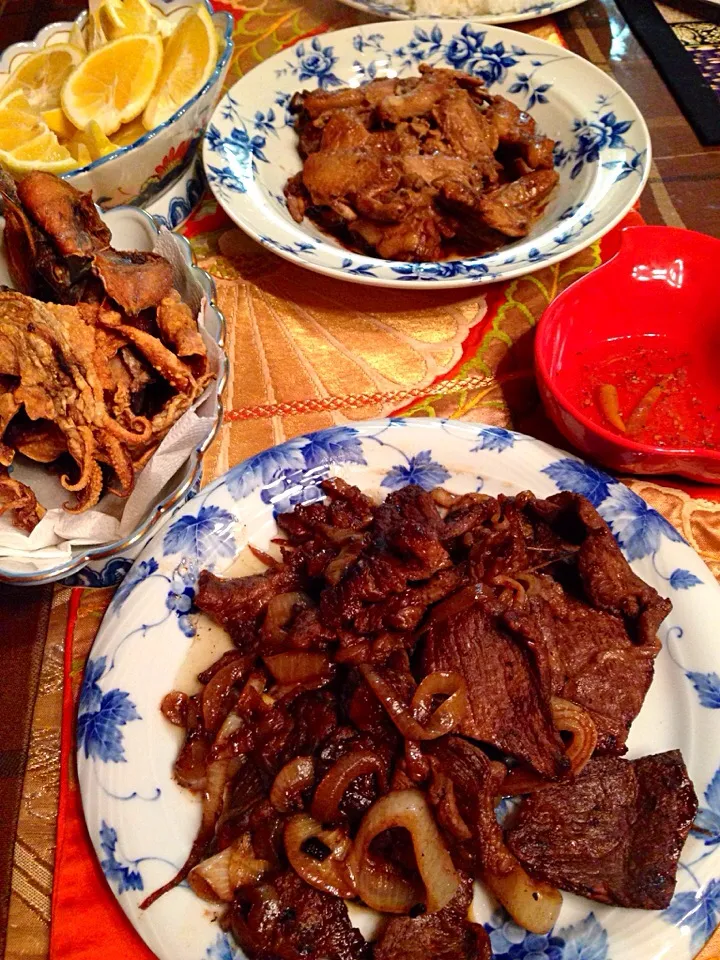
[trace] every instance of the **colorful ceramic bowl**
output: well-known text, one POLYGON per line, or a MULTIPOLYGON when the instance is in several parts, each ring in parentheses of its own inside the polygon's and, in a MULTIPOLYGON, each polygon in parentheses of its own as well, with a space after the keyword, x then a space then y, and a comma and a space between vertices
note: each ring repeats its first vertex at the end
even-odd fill
MULTIPOLYGON (((82 192, 92 190, 95 201, 105 209, 124 204, 145 207, 166 192, 185 172, 195 157, 203 132, 223 85, 232 53, 232 17, 227 12, 214 12, 208 0, 204 0, 211 14, 220 42, 220 55, 214 71, 202 89, 166 121, 134 142, 63 176, 82 192)), ((32 41, 13 44, 0 55, 0 89, 19 59, 43 47, 68 41, 73 24, 65 21, 53 23, 43 28, 32 41)), ((153 4, 164 16, 177 21, 188 8, 188 0, 170 0, 166 4, 157 0, 153 4)), ((88 14, 84 12, 75 21, 81 28, 88 14)))
POLYGON ((617 256, 565 290, 545 311, 539 325, 534 346, 538 385, 548 414, 565 437, 579 450, 616 471, 643 474, 678 474, 700 481, 720 484, 720 449, 680 443, 669 446, 637 442, 605 425, 599 410, 583 404, 589 358, 600 356, 607 345, 614 353, 660 349, 673 357, 688 357, 689 385, 698 401, 693 422, 684 427, 693 433, 699 420, 717 424, 720 417, 720 310, 717 304, 717 265, 720 260, 720 241, 696 232, 674 228, 642 226, 625 229, 617 256))

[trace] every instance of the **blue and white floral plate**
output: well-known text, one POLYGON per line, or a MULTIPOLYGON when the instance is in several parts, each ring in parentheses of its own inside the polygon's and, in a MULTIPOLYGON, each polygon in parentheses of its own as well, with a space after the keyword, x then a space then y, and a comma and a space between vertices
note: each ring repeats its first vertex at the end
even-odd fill
POLYGON ((107 881, 136 929, 161 960, 229 960, 243 956, 214 922, 211 909, 185 886, 173 890, 143 914, 138 903, 172 876, 185 859, 199 824, 200 808, 172 779, 172 767, 180 745, 179 731, 166 722, 158 709, 163 696, 171 689, 195 641, 196 625, 192 604, 198 570, 207 567, 224 574, 248 542, 265 549, 276 532, 274 513, 321 496, 318 481, 337 474, 378 498, 411 481, 429 489, 441 483, 452 490, 513 494, 528 488, 543 497, 564 489, 583 493, 599 508, 636 572, 673 601, 673 611, 660 629, 663 649, 657 660, 655 680, 630 736, 630 757, 680 747, 700 798, 699 828, 683 851, 676 895, 667 911, 651 912, 609 908, 568 895, 553 934, 541 938, 519 929, 490 904, 478 907, 480 921, 487 924, 496 958, 504 960, 691 960, 720 918, 720 682, 716 634, 720 613, 720 589, 709 570, 675 529, 628 488, 597 469, 539 441, 500 428, 431 419, 377 421, 343 426, 296 438, 246 460, 173 512, 144 550, 113 598, 88 660, 80 697, 77 733, 79 778, 88 830, 107 881))
POLYGON ((218 104, 205 135, 203 155, 206 174, 213 192, 232 219, 256 240, 294 263, 329 276, 382 286, 460 287, 523 275, 572 255, 612 228, 632 206, 642 190, 649 171, 651 146, 647 127, 637 106, 610 77, 577 55, 535 37, 475 22, 427 19, 354 27, 305 40, 265 61, 239 80, 218 104), (528 236, 485 256, 435 262, 407 263, 353 254, 306 219, 297 225, 288 212, 282 190, 288 178, 302 169, 292 118, 286 109, 293 94, 303 89, 353 87, 378 76, 412 76, 420 63, 459 69, 483 78, 492 92, 501 94, 533 114, 541 131, 556 140, 555 163, 561 180, 545 212, 528 236))
MULTIPOLYGON (((514 23, 544 16, 550 16, 585 2, 585 0, 545 0, 541 2, 529 0, 519 11, 491 14, 473 14, 474 18, 486 24, 501 24, 514 23)), ((414 0, 398 0, 394 3, 390 0, 338 0, 342 3, 371 15, 377 15, 393 19, 411 19, 418 15, 413 12, 416 5, 414 0)), ((454 19, 453 15, 444 13, 432 16, 442 16, 448 19, 454 19)), ((443 5, 441 0, 436 6, 441 10, 443 5)), ((423 12, 423 17, 432 15, 423 12)), ((710 0, 710 2, 720 2, 720 0, 710 0)))

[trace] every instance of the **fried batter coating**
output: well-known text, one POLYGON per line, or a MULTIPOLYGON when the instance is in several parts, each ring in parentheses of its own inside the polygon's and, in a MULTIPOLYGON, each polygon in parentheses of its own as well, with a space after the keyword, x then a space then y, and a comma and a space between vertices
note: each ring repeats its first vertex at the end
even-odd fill
POLYGON ((66 182, 49 173, 33 171, 18 184, 17 191, 21 203, 35 222, 51 239, 62 256, 90 257, 99 250, 110 247, 111 233, 98 214, 90 193, 82 193, 66 182))
POLYGON ((10 477, 5 467, 0 467, 0 517, 9 511, 13 511, 13 525, 29 534, 47 511, 38 502, 32 490, 24 484, 10 477))
POLYGON ((93 270, 101 280, 108 295, 128 313, 133 316, 150 307, 156 307, 168 295, 172 288, 172 270, 168 261, 158 254, 135 251, 116 251, 109 248, 93 256, 93 270))

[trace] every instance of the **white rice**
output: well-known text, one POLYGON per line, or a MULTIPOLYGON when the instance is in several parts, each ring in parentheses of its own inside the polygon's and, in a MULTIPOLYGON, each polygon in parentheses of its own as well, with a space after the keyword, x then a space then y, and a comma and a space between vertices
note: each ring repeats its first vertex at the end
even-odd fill
POLYGON ((532 5, 533 0, 410 0, 409 7, 418 16, 432 15, 437 16, 445 15, 449 16, 468 17, 475 15, 514 13, 521 13, 532 5))

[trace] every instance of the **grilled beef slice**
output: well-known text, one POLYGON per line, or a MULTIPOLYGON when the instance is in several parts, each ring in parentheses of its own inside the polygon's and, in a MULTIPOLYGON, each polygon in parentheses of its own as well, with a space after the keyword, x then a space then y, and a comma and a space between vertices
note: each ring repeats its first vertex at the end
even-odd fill
POLYGON ((440 911, 415 917, 398 917, 390 919, 375 945, 373 954, 374 960, 490 960, 491 956, 488 936, 482 926, 469 922, 467 916, 472 897, 472 881, 464 875, 454 898, 440 911))
POLYGON ((603 903, 646 909, 665 909, 674 892, 678 859, 697 811, 697 799, 679 750, 628 761, 620 758, 592 759, 574 783, 548 787, 523 800, 516 823, 507 831, 507 844, 531 874, 558 887, 603 903))

